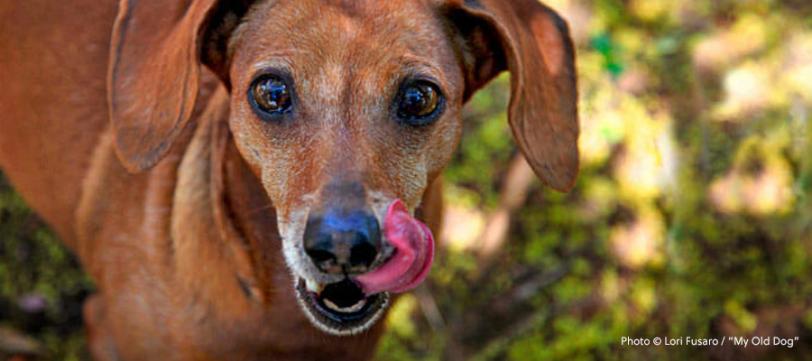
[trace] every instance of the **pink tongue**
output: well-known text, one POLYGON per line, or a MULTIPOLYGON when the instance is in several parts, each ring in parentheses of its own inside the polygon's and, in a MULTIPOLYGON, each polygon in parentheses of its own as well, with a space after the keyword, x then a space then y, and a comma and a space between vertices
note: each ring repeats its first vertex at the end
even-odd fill
POLYGON ((372 272, 361 275, 355 278, 361 285, 365 293, 372 294, 386 291, 400 293, 413 289, 423 281, 429 272, 432 263, 434 251, 434 242, 432 234, 428 227, 411 216, 403 203, 399 200, 395 200, 389 207, 384 222, 384 233, 390 244, 394 246, 396 250, 392 257, 384 264, 372 272))

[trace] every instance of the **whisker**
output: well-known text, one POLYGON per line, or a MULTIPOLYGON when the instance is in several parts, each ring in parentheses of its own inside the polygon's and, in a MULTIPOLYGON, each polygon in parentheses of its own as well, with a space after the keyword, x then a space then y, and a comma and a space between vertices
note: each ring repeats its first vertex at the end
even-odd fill
POLYGON ((269 203, 269 204, 249 210, 247 214, 249 215, 253 215, 256 213, 273 208, 273 204, 271 203, 269 203))

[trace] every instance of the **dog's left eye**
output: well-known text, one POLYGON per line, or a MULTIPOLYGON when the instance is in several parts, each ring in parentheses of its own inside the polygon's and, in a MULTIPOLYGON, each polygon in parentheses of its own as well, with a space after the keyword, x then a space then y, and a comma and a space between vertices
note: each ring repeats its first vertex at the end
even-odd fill
POLYGON ((275 75, 265 75, 260 77, 253 82, 249 91, 249 97, 253 106, 262 113, 273 116, 284 114, 290 111, 292 107, 292 97, 290 87, 284 79, 275 75))
POLYGON ((423 80, 419 80, 404 84, 401 89, 396 101, 397 115, 400 120, 405 123, 414 126, 420 126, 429 124, 438 118, 443 104, 443 96, 436 84, 423 80))

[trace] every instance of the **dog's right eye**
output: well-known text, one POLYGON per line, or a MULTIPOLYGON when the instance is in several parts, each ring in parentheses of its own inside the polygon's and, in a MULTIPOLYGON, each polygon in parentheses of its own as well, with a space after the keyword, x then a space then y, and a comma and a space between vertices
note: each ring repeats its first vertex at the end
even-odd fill
POLYGON ((274 75, 263 75, 256 79, 252 84, 249 90, 249 99, 251 104, 261 115, 268 116, 278 116, 290 112, 292 105, 292 93, 290 87, 282 77, 274 75))

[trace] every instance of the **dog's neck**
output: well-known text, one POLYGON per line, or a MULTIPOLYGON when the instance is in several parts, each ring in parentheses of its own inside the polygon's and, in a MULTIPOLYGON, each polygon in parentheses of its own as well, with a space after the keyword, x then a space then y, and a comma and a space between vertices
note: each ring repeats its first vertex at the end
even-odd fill
MULTIPOLYGON (((233 289, 236 285, 251 301, 278 303, 270 298, 281 293, 290 293, 291 282, 281 254, 281 241, 277 230, 275 210, 256 176, 250 170, 236 149, 227 125, 228 97, 225 91, 214 94, 199 119, 195 133, 188 145, 178 169, 173 205, 171 237, 176 256, 173 262, 177 276, 192 289, 212 289, 214 293, 212 299, 220 298, 224 286, 233 289), (201 266, 211 267, 214 273, 206 277, 201 277, 201 266), (209 259, 212 264, 202 265, 202 259, 209 259), (224 284, 212 284, 212 280, 217 280, 224 284)), ((236 305, 223 305, 230 308, 236 305)))
POLYGON ((231 247, 237 262, 244 267, 239 270, 240 280, 245 290, 251 298, 267 301, 281 292, 292 293, 290 275, 285 265, 281 250, 282 241, 278 231, 276 212, 259 179, 249 168, 239 153, 227 128, 223 125, 218 128, 221 134, 215 136, 219 144, 214 146, 218 155, 213 158, 212 165, 215 169, 213 194, 218 198, 213 201, 216 216, 222 237, 231 247), (220 180, 217 175, 223 175, 220 180))

